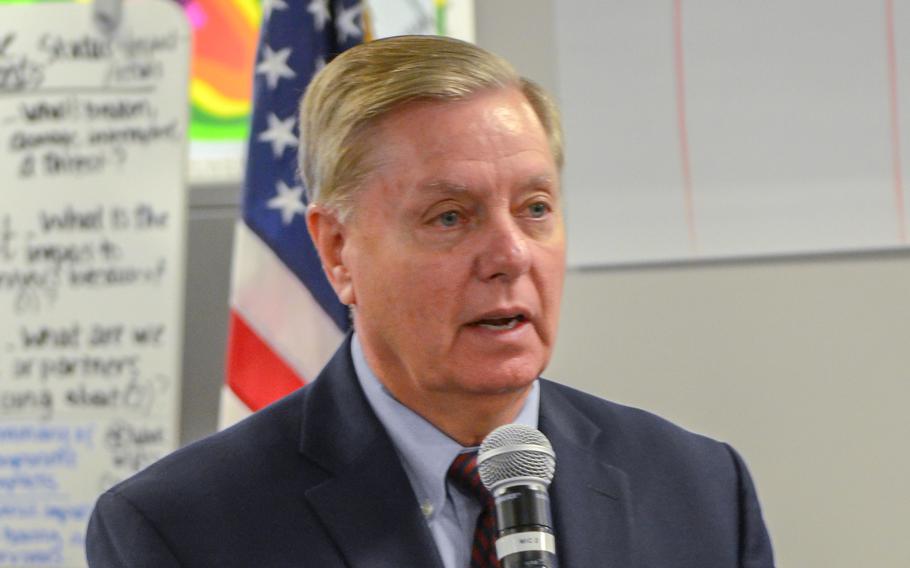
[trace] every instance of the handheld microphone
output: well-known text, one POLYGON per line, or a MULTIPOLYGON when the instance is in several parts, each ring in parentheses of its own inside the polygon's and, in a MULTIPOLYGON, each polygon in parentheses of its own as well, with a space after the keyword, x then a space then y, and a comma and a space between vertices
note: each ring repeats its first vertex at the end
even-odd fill
POLYGON ((547 438, 535 428, 519 424, 508 424, 493 430, 483 441, 478 452, 477 462, 481 481, 495 499, 497 528, 496 551, 502 568, 558 568, 548 488, 555 471, 555 454, 547 438))

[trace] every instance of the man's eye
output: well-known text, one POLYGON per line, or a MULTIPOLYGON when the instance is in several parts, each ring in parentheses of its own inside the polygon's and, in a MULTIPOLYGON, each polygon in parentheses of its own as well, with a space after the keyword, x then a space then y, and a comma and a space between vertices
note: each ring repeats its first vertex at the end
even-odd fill
POLYGON ((549 205, 543 202, 536 202, 529 205, 528 209, 529 213, 532 218, 541 218, 545 216, 549 213, 550 209, 549 205))
POLYGON ((446 227, 453 227, 457 225, 461 219, 461 215, 455 211, 448 211, 439 215, 438 218, 440 224, 446 227))

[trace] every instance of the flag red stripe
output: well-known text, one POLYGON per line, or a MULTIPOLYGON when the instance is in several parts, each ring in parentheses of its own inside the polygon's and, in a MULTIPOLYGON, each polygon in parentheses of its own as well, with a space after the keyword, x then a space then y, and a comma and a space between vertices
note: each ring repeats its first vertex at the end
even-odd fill
POLYGON ((245 403, 251 410, 255 411, 292 392, 303 385, 305 381, 274 352, 247 324, 235 311, 231 310, 229 327, 227 369, 227 383, 241 401, 245 403))

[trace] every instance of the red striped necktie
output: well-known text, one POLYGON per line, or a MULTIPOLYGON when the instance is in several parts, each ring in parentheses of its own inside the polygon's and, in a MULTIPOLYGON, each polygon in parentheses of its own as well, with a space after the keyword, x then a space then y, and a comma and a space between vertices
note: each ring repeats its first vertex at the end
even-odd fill
POLYGON ((479 501, 483 508, 478 518, 475 530, 471 556, 470 568, 500 568, 495 549, 495 514, 493 497, 482 483, 480 479, 476 461, 476 452, 460 453, 454 460, 448 471, 448 478, 459 488, 479 501))

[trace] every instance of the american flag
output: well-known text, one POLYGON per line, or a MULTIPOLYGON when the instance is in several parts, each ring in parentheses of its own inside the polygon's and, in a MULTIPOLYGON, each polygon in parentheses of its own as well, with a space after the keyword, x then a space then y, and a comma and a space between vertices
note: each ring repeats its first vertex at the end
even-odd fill
POLYGON ((338 300, 325 277, 306 228, 304 214, 307 203, 303 186, 297 175, 297 112, 300 99, 311 77, 335 55, 363 40, 363 8, 359 0, 262 0, 263 22, 255 70, 253 111, 241 218, 235 230, 226 377, 221 400, 220 425, 224 428, 315 378, 337 347, 349 325, 346 309, 338 300))

